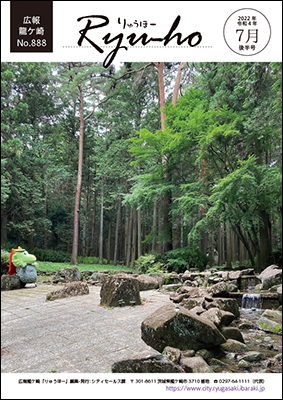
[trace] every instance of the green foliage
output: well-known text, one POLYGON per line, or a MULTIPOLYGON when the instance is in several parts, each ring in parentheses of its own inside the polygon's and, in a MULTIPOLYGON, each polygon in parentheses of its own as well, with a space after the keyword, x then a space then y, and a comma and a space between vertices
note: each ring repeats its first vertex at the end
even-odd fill
POLYGON ((8 273, 9 265, 10 253, 6 251, 1 249, 1 275, 6 274, 8 273))
POLYGON ((279 266, 281 269, 282 267, 282 248, 277 248, 279 249, 273 249, 271 253, 270 260, 270 264, 273 264, 279 266))
POLYGON ((181 248, 170 251, 166 253, 169 264, 169 266, 173 259, 175 261, 172 265, 179 270, 171 269, 177 272, 185 272, 186 269, 195 268, 203 272, 208 262, 208 258, 201 250, 190 247, 184 247, 186 248, 181 248), (179 268, 178 266, 179 261, 179 268))
MULTIPOLYGON (((78 256, 78 258, 77 259, 79 264, 99 264, 99 257, 88 257, 78 256)), ((103 259, 103 265, 109 264, 107 263, 109 262, 105 259, 103 259)))
POLYGON ((136 260, 135 265, 139 272, 140 271, 141 273, 145 273, 152 267, 155 262, 155 256, 151 254, 146 254, 143 256, 141 256, 136 260))
POLYGON ((65 263, 70 262, 71 258, 71 254, 60 251, 34 248, 33 253, 36 257, 37 261, 41 261, 56 262, 65 263))

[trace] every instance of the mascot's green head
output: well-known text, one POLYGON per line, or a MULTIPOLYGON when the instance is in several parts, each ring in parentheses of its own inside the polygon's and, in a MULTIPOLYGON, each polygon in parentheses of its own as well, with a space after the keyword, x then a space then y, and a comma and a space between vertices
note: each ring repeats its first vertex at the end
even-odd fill
POLYGON ((18 249, 12 249, 13 256, 12 257, 12 263, 17 267, 25 267, 26 264, 32 264, 36 261, 36 257, 35 256, 30 254, 24 249, 22 249, 19 245, 18 249))

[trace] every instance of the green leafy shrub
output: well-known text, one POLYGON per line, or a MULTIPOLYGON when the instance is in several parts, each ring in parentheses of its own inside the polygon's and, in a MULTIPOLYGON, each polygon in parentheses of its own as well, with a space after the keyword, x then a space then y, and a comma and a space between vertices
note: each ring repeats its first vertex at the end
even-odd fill
POLYGON ((59 262, 70 262, 71 260, 71 255, 68 253, 61 251, 46 249, 44 249, 34 248, 34 250, 30 253, 36 256, 38 262, 39 261, 59 262))
POLYGON ((192 268, 196 268, 201 271, 204 270, 209 260, 208 258, 201 250, 190 247, 182 248, 177 249, 161 254, 155 254, 156 261, 164 263, 167 268, 169 272, 176 271, 174 272, 180 273, 185 272, 185 270, 192 268))
POLYGON ((178 258, 174 259, 168 259, 167 263, 166 265, 169 272, 170 272, 174 271, 178 273, 182 273, 186 271, 189 267, 189 265, 186 261, 181 258, 178 258))
POLYGON ((99 264, 99 258, 97 257, 88 257, 78 256, 78 258, 77 259, 79 264, 99 264))
POLYGON ((6 251, 1 249, 1 276, 5 274, 5 276, 8 272, 9 267, 9 263, 10 253, 6 251))
POLYGON ((152 267, 155 262, 155 256, 152 254, 147 254, 143 256, 141 256, 136 260, 135 265, 139 272, 144 273, 145 273, 152 267))

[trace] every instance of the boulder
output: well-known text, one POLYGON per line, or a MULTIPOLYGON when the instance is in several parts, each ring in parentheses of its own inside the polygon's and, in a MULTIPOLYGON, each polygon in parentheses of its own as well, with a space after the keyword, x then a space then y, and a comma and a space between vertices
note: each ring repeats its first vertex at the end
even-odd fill
POLYGON ((202 313, 201 316, 202 318, 206 318, 213 323, 218 328, 220 327, 221 323, 222 316, 221 311, 219 308, 210 308, 210 309, 202 313))
POLYGON ((20 278, 16 275, 2 275, 1 278, 1 291, 10 290, 20 289, 20 288, 24 287, 24 285, 20 280, 20 278))
POLYGON ((203 297, 197 298, 187 298, 187 297, 183 299, 183 300, 180 304, 180 306, 184 306, 186 309, 190 310, 196 307, 200 307, 205 309, 205 300, 203 297))
POLYGON ((56 290, 48 293, 46 296, 46 301, 50 301, 58 299, 63 298, 81 295, 89 294, 89 288, 87 283, 85 282, 77 281, 79 282, 71 282, 67 284, 61 289, 56 290))
POLYGON ((159 282, 155 278, 145 274, 142 274, 138 276, 136 278, 139 284, 139 290, 142 291, 150 290, 159 288, 159 282))
POLYGON ((226 339, 228 340, 224 343, 220 345, 221 349, 228 353, 239 353, 248 351, 248 347, 243 343, 233 339, 226 339))
POLYGON ((214 300, 217 304, 221 310, 231 312, 237 318, 238 318, 240 314, 237 299, 229 298, 214 298, 214 300))
POLYGON ((241 332, 238 328, 234 327, 223 327, 221 331, 225 338, 228 339, 233 339, 243 343, 245 343, 244 339, 241 332))
POLYGON ((282 323, 280 324, 265 317, 261 316, 257 322, 257 325, 263 330, 267 332, 270 332, 283 335, 282 334, 282 323))
POLYGON ((263 287, 264 290, 268 289, 275 285, 283 283, 282 282, 282 270, 278 268, 279 267, 275 265, 271 265, 261 272, 261 274, 257 277, 261 280, 263 287))
POLYGON ((177 292, 180 294, 186 294, 191 298, 196 298, 203 297, 208 300, 213 300, 211 295, 208 292, 206 288, 197 288, 186 286, 185 285, 177 292))
POLYGON ((179 349, 168 346, 167 345, 161 354, 169 360, 175 363, 179 363, 181 356, 181 352, 179 349))
POLYGON ((141 303, 139 288, 139 283, 137 279, 127 274, 121 273, 108 277, 103 283, 101 287, 100 294, 101 299, 100 304, 104 306, 113 307, 135 305, 140 305, 141 303))
POLYGON ((160 354, 161 355, 150 355, 146 357, 142 357, 139 355, 131 359, 127 359, 120 361, 114 363, 111 367, 111 372, 114 373, 184 373, 185 370, 171 361, 167 359, 167 358, 160 354))
POLYGON ((196 356, 194 357, 185 357, 181 358, 180 363, 183 369, 188 373, 213 373, 213 371, 211 368, 205 361, 202 357, 196 356))
POLYGON ((195 315, 200 315, 206 311, 205 309, 199 306, 197 306, 195 307, 191 309, 190 308, 190 312, 197 314, 195 315))
POLYGON ((196 356, 202 357, 206 362, 210 359, 214 357, 214 353, 215 352, 211 351, 205 349, 201 349, 196 352, 196 356))
POLYGON ((200 275, 197 273, 191 272, 187 270, 182 274, 181 279, 184 283, 186 280, 193 281, 200 275))
POLYGON ((255 351, 249 351, 248 353, 238 358, 239 361, 243 360, 247 362, 255 362, 263 360, 266 357, 263 354, 255 351))
POLYGON ((221 325, 229 326, 235 318, 235 315, 233 313, 226 311, 220 310, 221 314, 221 325))
POLYGON ((228 296, 230 292, 237 292, 238 288, 237 284, 236 286, 236 281, 232 281, 234 282, 222 282, 215 284, 207 289, 208 293, 214 297, 220 297, 224 296, 224 297, 228 296))
POLYGON ((63 283, 75 281, 82 281, 82 276, 77 267, 72 267, 74 268, 63 268, 57 271, 54 276, 52 282, 55 283, 63 282, 63 283))
POLYGON ((163 289, 167 291, 175 291, 181 287, 182 287, 182 284, 180 283, 178 284, 173 284, 163 285, 162 288, 163 289))
POLYGON ((281 286, 277 288, 278 299, 281 305, 282 303, 282 284, 281 286))
POLYGON ((88 281, 88 284, 95 285, 100 285, 104 282, 108 275, 99 272, 95 272, 94 274, 93 272, 88 281))
POLYGON ((263 317, 275 319, 281 319, 282 321, 282 312, 277 310, 271 310, 267 309, 262 313, 261 317, 263 317))
POLYGON ((142 322, 141 329, 142 333, 141 337, 147 344, 156 350, 162 352, 165 347, 168 346, 184 350, 190 349, 195 350, 212 347, 225 342, 225 338, 216 327, 215 325, 208 320, 191 312, 183 307, 178 306, 178 308, 173 304, 168 304, 168 305, 161 307, 149 316, 142 322))
POLYGON ((165 280, 165 276, 161 273, 151 273, 147 275, 154 278, 158 281, 158 284, 160 288, 163 284, 164 286, 165 280))
POLYGON ((182 357, 194 357, 195 355, 195 351, 193 350, 184 350, 186 351, 182 351, 181 354, 182 357))

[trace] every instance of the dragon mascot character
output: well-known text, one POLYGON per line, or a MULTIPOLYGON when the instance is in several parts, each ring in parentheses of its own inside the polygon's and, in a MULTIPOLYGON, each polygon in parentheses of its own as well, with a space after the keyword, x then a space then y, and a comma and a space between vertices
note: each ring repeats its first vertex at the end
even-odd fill
POLYGON ((36 282, 37 276, 36 267, 39 265, 35 262, 36 260, 36 256, 29 254, 24 248, 23 250, 19 245, 17 250, 13 249, 10 255, 9 270, 7 275, 13 275, 17 274, 22 282, 26 284, 25 287, 36 287, 36 282))

